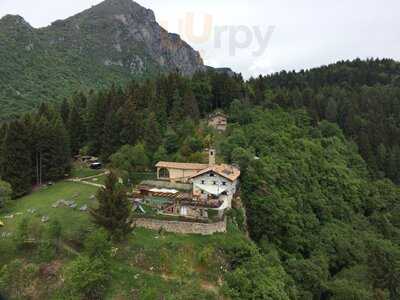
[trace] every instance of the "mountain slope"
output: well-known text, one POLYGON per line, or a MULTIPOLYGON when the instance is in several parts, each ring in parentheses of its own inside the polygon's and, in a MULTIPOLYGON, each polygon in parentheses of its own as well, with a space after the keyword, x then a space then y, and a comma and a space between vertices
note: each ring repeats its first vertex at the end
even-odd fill
POLYGON ((21 17, 8 15, 0 20, 0 60, 2 67, 0 71, 0 118, 8 117, 31 109, 42 101, 55 102, 79 89, 99 88, 116 81, 126 81, 133 77, 141 77, 156 73, 177 70, 186 75, 190 75, 197 71, 206 69, 199 54, 194 50, 177 35, 169 33, 158 25, 153 12, 130 0, 106 0, 98 5, 65 20, 57 21, 45 28, 37 29, 33 28, 21 17))

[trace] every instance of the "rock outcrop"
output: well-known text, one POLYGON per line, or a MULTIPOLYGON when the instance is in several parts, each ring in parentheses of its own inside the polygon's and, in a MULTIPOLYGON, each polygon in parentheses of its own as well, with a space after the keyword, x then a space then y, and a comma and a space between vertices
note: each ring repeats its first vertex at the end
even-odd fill
POLYGON ((130 0, 106 0, 98 5, 70 18, 63 21, 56 21, 50 26, 42 30, 45 36, 53 36, 55 32, 59 38, 49 40, 51 45, 61 47, 71 47, 75 49, 79 49, 81 54, 91 55, 94 51, 97 55, 98 62, 103 63, 107 66, 121 66, 131 73, 144 73, 158 68, 167 71, 173 71, 177 70, 186 75, 191 75, 197 71, 206 69, 198 52, 194 50, 176 34, 169 33, 157 23, 154 12, 130 0))
POLYGON ((169 33, 158 24, 153 12, 130 0, 107 0, 91 8, 65 20, 59 20, 44 28, 35 29, 19 16, 8 15, 0 19, 0 120, 31 110, 41 102, 58 102, 71 95, 74 91, 96 89, 108 86, 115 82, 122 84, 134 78, 147 77, 166 72, 177 71, 189 76, 198 71, 206 70, 200 55, 177 35, 169 33))

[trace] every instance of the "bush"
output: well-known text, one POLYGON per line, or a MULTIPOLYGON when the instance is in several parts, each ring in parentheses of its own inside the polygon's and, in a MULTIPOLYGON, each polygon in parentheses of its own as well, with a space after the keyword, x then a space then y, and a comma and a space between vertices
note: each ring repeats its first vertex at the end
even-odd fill
POLYGON ((0 290, 5 292, 6 295, 13 299, 22 299, 31 298, 29 294, 32 291, 29 288, 33 280, 38 274, 39 269, 37 265, 33 264, 27 264, 22 260, 17 259, 4 266, 0 270, 0 290))
POLYGON ((206 247, 201 251, 199 253, 199 261, 204 265, 208 267, 209 267, 213 264, 215 260, 214 258, 215 254, 215 250, 213 246, 210 245, 206 247))
POLYGON ((112 245, 110 241, 109 240, 107 232, 103 230, 98 230, 88 235, 88 237, 86 238, 84 246, 86 254, 91 258, 101 258, 105 261, 109 260, 111 256, 111 251, 112 245))
POLYGON ((41 241, 39 246, 37 250, 37 254, 39 262, 44 263, 46 263, 51 261, 56 257, 57 251, 56 247, 51 241, 45 240, 46 241, 41 241))
POLYGON ((49 237, 49 238, 55 241, 59 241, 61 239, 62 231, 62 227, 59 221, 57 220, 52 220, 49 225, 49 231, 48 229, 49 237))
POLYGON ((11 198, 12 193, 11 186, 11 185, 5 182, 0 180, 0 209, 4 207, 7 201, 9 201, 11 198))
POLYGON ((28 230, 29 220, 25 217, 18 223, 16 231, 14 238, 15 243, 18 250, 21 250, 25 248, 27 239, 28 239, 28 230))
POLYGON ((65 285, 66 291, 71 297, 80 296, 91 299, 102 299, 102 296, 106 289, 107 283, 109 279, 109 270, 102 259, 96 258, 92 259, 86 256, 80 256, 67 267, 64 274, 65 276, 65 285))
POLYGON ((290 300, 286 283, 286 273, 280 264, 270 264, 264 256, 256 254, 232 271, 226 274, 226 284, 224 287, 224 293, 232 299, 263 299, 286 300, 290 300))
POLYGON ((245 231, 246 229, 245 216, 243 208, 232 208, 225 214, 233 220, 241 231, 245 231))

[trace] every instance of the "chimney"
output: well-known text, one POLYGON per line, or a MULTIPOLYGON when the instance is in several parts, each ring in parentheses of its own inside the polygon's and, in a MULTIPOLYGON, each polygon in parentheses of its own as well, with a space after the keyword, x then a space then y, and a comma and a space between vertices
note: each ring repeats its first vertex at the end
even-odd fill
POLYGON ((210 148, 209 151, 209 165, 212 166, 216 164, 216 150, 212 148, 210 148))

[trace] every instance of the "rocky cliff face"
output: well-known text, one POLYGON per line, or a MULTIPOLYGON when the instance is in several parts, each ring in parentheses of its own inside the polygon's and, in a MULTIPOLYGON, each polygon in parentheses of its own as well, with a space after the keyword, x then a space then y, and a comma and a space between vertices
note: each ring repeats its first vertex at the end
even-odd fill
POLYGON ((48 39, 49 44, 58 47, 71 47, 79 50, 81 54, 89 56, 95 53, 97 61, 106 66, 119 66, 134 74, 147 72, 158 68, 162 70, 171 71, 177 69, 185 75, 190 75, 199 70, 204 70, 203 62, 198 52, 194 50, 177 35, 169 33, 157 23, 153 11, 149 10, 130 0, 108 0, 64 21, 56 21, 49 27, 41 30, 43 35, 49 37, 58 37, 48 39))
POLYGON ((83 90, 96 89, 112 84, 113 82, 122 83, 136 77, 151 76, 159 73, 179 70, 182 74, 191 75, 197 71, 206 70, 199 53, 194 50, 177 35, 169 33, 158 24, 153 12, 130 0, 106 0, 100 4, 67 19, 57 21, 45 28, 36 29, 30 26, 22 17, 9 15, 0 19, 0 119, 30 110, 43 101, 57 102, 79 89, 83 90))

